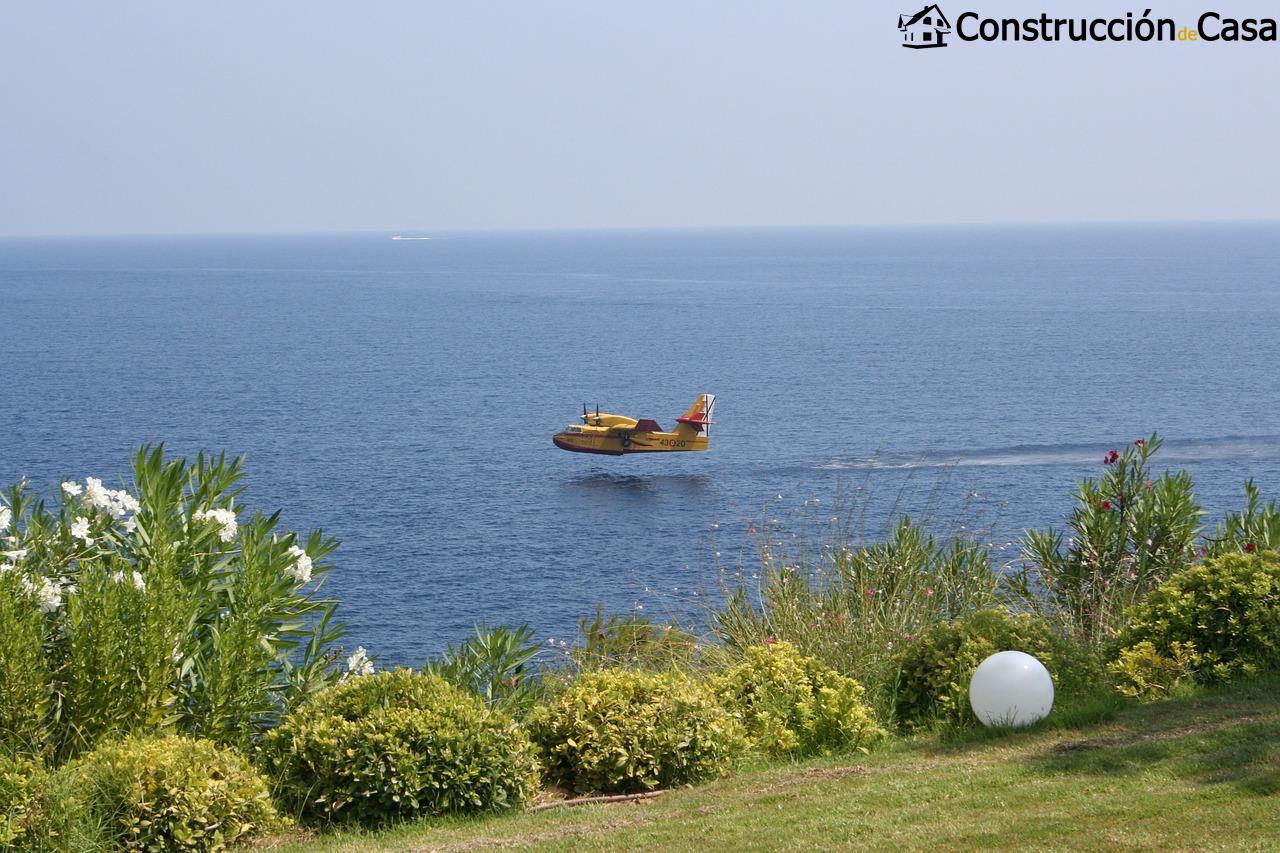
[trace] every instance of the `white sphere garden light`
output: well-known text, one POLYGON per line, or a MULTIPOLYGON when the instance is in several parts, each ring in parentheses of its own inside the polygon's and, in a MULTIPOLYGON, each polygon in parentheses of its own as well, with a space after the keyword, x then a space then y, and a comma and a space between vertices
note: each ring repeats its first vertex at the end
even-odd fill
POLYGON ((971 707, 980 721, 987 726, 1026 726, 1043 719, 1052 708, 1054 696, 1053 681, 1048 671, 1034 656, 1018 651, 1000 651, 986 658, 977 668, 971 680, 969 695, 971 707))

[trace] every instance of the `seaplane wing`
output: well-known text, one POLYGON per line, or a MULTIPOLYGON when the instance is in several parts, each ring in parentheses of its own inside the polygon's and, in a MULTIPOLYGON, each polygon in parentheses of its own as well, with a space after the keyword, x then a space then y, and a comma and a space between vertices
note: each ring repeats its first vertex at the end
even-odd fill
POLYGON ((607 427, 609 434, 625 434, 640 433, 661 432, 662 428, 657 422, 651 419, 640 419, 632 423, 615 424, 607 427))

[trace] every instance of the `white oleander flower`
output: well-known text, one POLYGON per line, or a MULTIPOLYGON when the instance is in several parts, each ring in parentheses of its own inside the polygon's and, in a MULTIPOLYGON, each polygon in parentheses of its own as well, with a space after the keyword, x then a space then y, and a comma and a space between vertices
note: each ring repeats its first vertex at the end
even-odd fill
POLYGON ((136 517, 129 517, 123 521, 122 526, 126 533, 132 534, 136 529, 137 525, 136 517))
POLYGON ((137 512, 140 508, 139 502, 126 491, 122 490, 106 490, 108 498, 107 503, 104 509, 112 516, 117 519, 122 518, 129 512, 137 512))
POLYGON ((46 578, 40 578, 37 584, 28 578, 22 578, 22 586, 25 591, 35 596, 38 607, 44 613, 49 614, 57 611, 61 605, 62 599, 62 591, 59 584, 46 578))
POLYGON ((145 583, 143 577, 137 570, 131 572, 131 576, 127 577, 123 571, 115 571, 109 578, 116 583, 123 583, 127 580, 132 583, 138 591, 145 591, 145 583))
POLYGON ((95 508, 106 509, 112 504, 111 492, 104 488, 100 479, 92 477, 86 477, 86 485, 84 491, 84 501, 95 508))
POLYGON ((77 496, 81 494, 84 488, 77 482, 73 481, 66 481, 61 484, 61 488, 64 493, 71 497, 77 496))
POLYGON ((12 563, 6 563, 4 564, 0 564, 0 574, 8 572, 15 570, 16 566, 12 563))
POLYGON ((15 550, 2 552, 4 555, 13 561, 16 562, 24 558, 28 554, 28 549, 19 549, 15 550))
POLYGON ((115 501, 125 512, 135 513, 140 510, 140 505, 139 501, 125 490, 121 489, 113 493, 115 501))
POLYGON ((86 546, 92 546, 93 540, 89 535, 89 523, 88 519, 82 516, 77 516, 71 526, 70 531, 72 536, 83 540, 86 546))
POLYGON ((224 542, 230 542, 235 538, 238 528, 235 512, 231 509, 216 508, 207 510, 199 510, 193 513, 193 518, 200 521, 214 521, 221 525, 220 540, 224 542))
POLYGON ((303 549, 295 545, 289 548, 288 553, 296 557, 295 562, 284 572, 296 581, 298 585, 303 585, 311 581, 313 564, 311 559, 303 549))
POLYGON ((8 528, 12 519, 12 513, 9 507, 0 505, 0 530, 4 530, 8 528))
POLYGON ((355 650, 352 655, 348 657, 346 662, 348 675, 359 676, 370 675, 374 673, 374 665, 368 657, 366 651, 363 646, 359 646, 355 650))

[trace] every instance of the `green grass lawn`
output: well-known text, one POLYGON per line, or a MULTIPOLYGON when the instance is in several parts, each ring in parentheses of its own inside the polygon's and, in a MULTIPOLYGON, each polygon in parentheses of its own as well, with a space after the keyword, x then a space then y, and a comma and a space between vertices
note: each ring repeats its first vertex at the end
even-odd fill
POLYGON ((876 754, 743 770, 732 778, 637 803, 553 809, 535 813, 427 822, 378 833, 343 833, 274 839, 263 846, 283 851, 423 851, 490 847, 592 850, 806 850, 825 848, 889 849, 1280 850, 1280 680, 1272 679, 1159 703, 1118 708, 1110 703, 1053 718, 1032 730, 1013 733, 974 732, 901 741, 876 754))

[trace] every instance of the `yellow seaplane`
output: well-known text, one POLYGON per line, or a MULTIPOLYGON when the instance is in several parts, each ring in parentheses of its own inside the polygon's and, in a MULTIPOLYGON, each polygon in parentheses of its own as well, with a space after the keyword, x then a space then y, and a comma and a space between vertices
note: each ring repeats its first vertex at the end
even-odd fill
POLYGON ((553 443, 561 449, 574 452, 613 455, 641 453, 692 451, 707 451, 709 444, 709 429, 715 401, 715 395, 705 393, 700 395, 685 414, 677 419, 675 431, 667 432, 653 419, 638 419, 600 412, 598 407, 593 415, 584 407, 581 426, 572 424, 553 436, 553 443))

